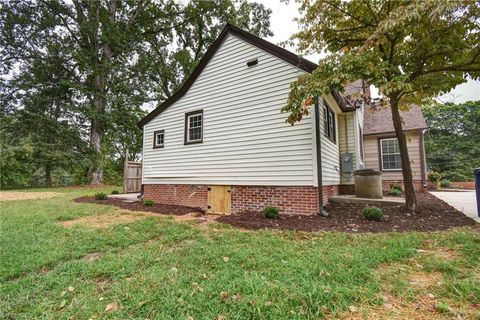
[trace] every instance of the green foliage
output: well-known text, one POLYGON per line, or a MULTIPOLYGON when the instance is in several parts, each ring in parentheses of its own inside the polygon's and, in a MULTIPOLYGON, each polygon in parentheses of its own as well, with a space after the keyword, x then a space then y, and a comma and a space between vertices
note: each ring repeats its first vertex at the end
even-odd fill
POLYGON ((110 193, 113 195, 117 195, 121 193, 117 190, 114 190, 110 193))
POLYGON ((390 184, 389 189, 387 193, 388 195, 395 196, 401 196, 403 192, 403 189, 401 185, 397 184, 390 184))
POLYGON ((268 219, 275 219, 277 218, 279 214, 279 210, 277 207, 271 206, 266 206, 262 211, 263 216, 268 219))
POLYGON ((94 196, 96 200, 106 200, 107 198, 107 193, 102 192, 98 192, 97 194, 96 192, 94 196))
POLYGON ((480 166, 480 101, 473 101, 460 104, 454 104, 450 103, 442 104, 439 103, 422 108, 429 129, 425 136, 425 146, 427 162, 427 167, 440 175, 435 177, 433 182, 439 185, 440 180, 444 178, 454 181, 473 181, 473 169, 480 166))
POLYGON ((401 185, 393 183, 394 184, 390 184, 390 189, 397 190, 401 192, 403 192, 403 189, 401 185))
POLYGON ((345 97, 348 108, 362 107, 364 104, 390 108, 399 144, 405 183, 406 205, 410 210, 415 210, 415 196, 410 164, 400 111, 409 109, 412 104, 423 105, 442 93, 448 92, 459 84, 466 82, 468 77, 476 79, 480 77, 479 25, 480 11, 477 1, 426 1, 422 0, 402 1, 379 0, 374 2, 359 0, 343 1, 321 0, 314 1, 301 0, 301 16, 298 20, 301 31, 291 37, 302 51, 319 53, 326 50, 327 56, 321 59, 316 70, 301 76, 292 85, 286 105, 282 108, 282 112, 288 112, 287 122, 293 125, 308 114, 317 97, 326 96, 335 91, 344 92, 347 86, 355 92, 345 97), (357 87, 354 82, 360 79, 378 88, 380 98, 372 100, 363 94, 363 84, 357 87))
POLYGON ((143 201, 143 205, 148 206, 152 206, 154 205, 154 201, 149 199, 144 199, 143 201))
POLYGON ((1 142, 9 160, 1 163, 9 173, 2 180, 1 188, 37 184, 50 185, 61 179, 54 174, 66 174, 73 183, 105 182, 115 184, 121 183, 123 161, 127 149, 131 160, 138 160, 141 153, 142 135, 135 124, 147 113, 143 109, 171 97, 188 77, 228 21, 261 36, 270 35, 270 10, 255 2, 224 0, 193 0, 184 4, 172 0, 158 1, 117 1, 113 6, 110 1, 2 1, 0 3, 0 42, 2 46, 0 70, 0 114, 2 125, 12 138, 1 142), (20 152, 19 145, 30 148, 29 152, 20 152), (13 172, 9 167, 19 169, 13 172))
MULTIPOLYGON (((348 306, 355 305, 359 308, 381 304, 382 289, 396 283, 405 283, 408 290, 424 297, 424 291, 414 287, 409 279, 412 261, 422 266, 422 272, 439 272, 442 276, 442 284, 432 289, 437 301, 453 301, 465 318, 475 318, 464 313, 460 306, 470 306, 480 303, 480 281, 477 276, 480 260, 480 235, 476 230, 465 228, 433 233, 415 232, 360 234, 351 235, 337 232, 308 233, 265 231, 248 233, 234 228, 203 227, 147 216, 128 224, 115 224, 117 218, 127 213, 117 207, 73 202, 74 198, 100 190, 109 194, 112 189, 59 189, 37 190, 59 192, 60 196, 51 199, 2 202, 0 242, 2 246, 0 253, 0 299, 2 316, 33 319, 61 319, 74 314, 77 319, 88 319, 93 315, 121 319, 184 319, 191 316, 197 319, 214 319, 221 315, 228 319, 258 318, 263 319, 313 319, 348 316, 348 306), (431 270, 434 262, 440 267, 447 260, 436 254, 417 254, 416 248, 435 252, 447 249, 459 254, 448 260, 458 271, 450 274, 441 268, 431 270), (61 227, 58 221, 110 217, 112 224, 102 228, 94 228, 79 222, 75 227, 61 227), (108 315, 103 313, 105 306, 116 301, 119 308, 108 315), (386 264, 400 268, 390 272, 379 267, 386 264), (229 293, 225 302, 218 298, 221 291, 229 293), (312 271, 323 273, 322 277, 312 277, 312 271), (96 290, 96 284, 102 284, 102 290, 96 290), (431 261, 429 269, 424 259, 431 261), (38 272, 47 267, 49 272, 38 272), (128 298, 121 295, 128 291, 128 298)), ((415 305, 415 300, 404 299, 399 295, 406 307, 415 305)))
POLYGON ((448 304, 445 303, 440 301, 435 304, 435 308, 438 312, 443 313, 448 313, 450 309, 449 308, 448 304))
POLYGON ((394 196, 401 196, 403 192, 403 191, 398 189, 390 188, 387 193, 389 194, 387 195, 394 196))
POLYGON ((443 188, 449 188, 451 185, 451 181, 448 179, 442 179, 440 183, 440 186, 443 188))
POLYGON ((372 221, 381 221, 383 217, 383 213, 381 209, 377 207, 373 206, 366 206, 366 207, 362 209, 362 214, 365 219, 372 221))

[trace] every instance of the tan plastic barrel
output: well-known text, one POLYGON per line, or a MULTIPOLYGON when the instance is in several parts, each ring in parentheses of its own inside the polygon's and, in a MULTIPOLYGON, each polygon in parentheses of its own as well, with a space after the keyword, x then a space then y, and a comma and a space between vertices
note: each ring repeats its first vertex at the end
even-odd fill
POLYGON ((355 195, 360 198, 379 199, 383 198, 382 189, 382 183, 381 172, 371 169, 362 169, 354 172, 355 190, 355 195))

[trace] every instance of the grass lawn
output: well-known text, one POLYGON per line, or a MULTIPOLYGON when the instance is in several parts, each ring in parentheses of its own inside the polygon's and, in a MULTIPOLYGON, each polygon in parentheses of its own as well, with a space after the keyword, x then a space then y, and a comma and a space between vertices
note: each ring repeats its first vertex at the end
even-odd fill
MULTIPOLYGON (((0 231, 0 318, 25 319, 102 319, 106 318, 165 319, 245 319, 392 318, 480 318, 480 233, 478 227, 426 234, 418 233, 357 234, 266 231, 247 232, 216 223, 200 227, 192 222, 178 222, 172 218, 131 212, 110 206, 72 202, 74 198, 99 191, 88 189, 45 189, 36 191, 54 192, 48 198, 1 202, 0 231)), ((103 188, 108 193, 114 188, 103 188)))

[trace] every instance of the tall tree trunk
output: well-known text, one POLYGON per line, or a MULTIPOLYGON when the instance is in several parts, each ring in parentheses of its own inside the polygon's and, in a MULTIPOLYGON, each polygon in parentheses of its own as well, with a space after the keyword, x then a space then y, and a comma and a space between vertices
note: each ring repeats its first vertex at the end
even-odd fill
POLYGON ((46 186, 50 187, 52 185, 51 172, 51 168, 52 170, 51 163, 50 165, 49 163, 45 165, 45 182, 46 186))
POLYGON ((398 98, 394 97, 390 97, 390 106, 392 114, 392 118, 395 131, 399 146, 402 166, 402 172, 404 184, 404 188, 406 203, 407 208, 411 211, 416 210, 416 197, 413 182, 412 172, 409 157, 406 137, 404 132, 398 104, 399 103, 398 98))
POLYGON ((103 178, 103 166, 101 146, 104 134, 104 128, 101 115, 105 113, 106 102, 105 91, 105 77, 100 70, 102 65, 96 64, 94 68, 96 69, 97 73, 94 78, 94 87, 93 104, 95 115, 91 120, 90 140, 90 144, 95 153, 95 162, 90 174, 92 184, 98 184, 102 182, 103 178))

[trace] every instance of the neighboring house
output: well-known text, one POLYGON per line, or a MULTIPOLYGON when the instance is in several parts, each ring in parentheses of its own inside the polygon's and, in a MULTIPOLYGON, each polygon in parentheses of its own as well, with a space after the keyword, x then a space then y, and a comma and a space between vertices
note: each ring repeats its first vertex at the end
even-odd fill
MULTIPOLYGON (((165 101, 138 123, 143 130, 143 159, 142 182, 144 197, 162 203, 200 207, 212 213, 237 213, 245 211, 258 211, 269 205, 276 206, 284 213, 301 214, 317 214, 330 196, 353 191, 353 171, 364 166, 362 149, 363 109, 348 108, 340 95, 335 92, 319 98, 308 116, 293 126, 286 123, 287 114, 279 112, 287 101, 291 83, 301 75, 315 70, 317 65, 290 52, 231 25, 227 25, 188 79, 178 92, 165 101)), ((367 90, 364 81, 356 81, 351 90, 367 90)))
MULTIPOLYGON (((403 180, 400 156, 397 139, 396 140, 390 108, 383 108, 379 109, 371 108, 364 111, 364 163, 366 167, 382 171, 383 189, 387 191, 392 183, 403 185, 403 180)), ((422 191, 426 184, 426 170, 424 144, 424 133, 427 127, 422 113, 419 107, 413 105, 409 111, 401 112, 404 130, 406 135, 408 151, 412 169, 415 191, 422 191)))

